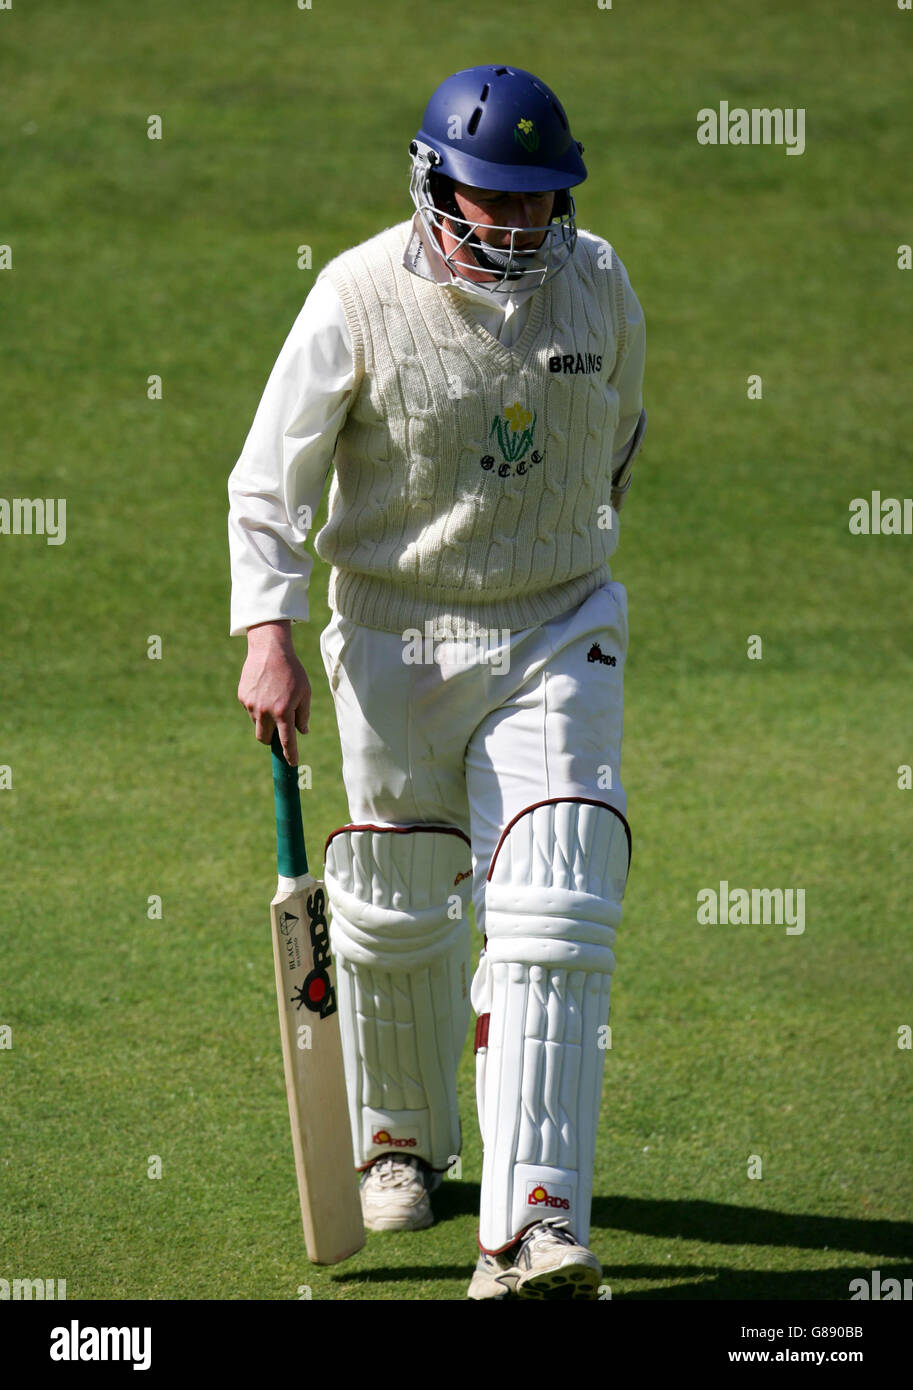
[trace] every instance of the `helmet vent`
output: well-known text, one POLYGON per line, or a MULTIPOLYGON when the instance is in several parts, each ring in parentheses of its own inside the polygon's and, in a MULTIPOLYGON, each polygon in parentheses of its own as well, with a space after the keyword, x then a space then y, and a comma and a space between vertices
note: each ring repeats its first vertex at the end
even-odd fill
POLYGON ((508 74, 509 69, 505 67, 495 69, 495 75, 499 76, 508 74))
POLYGON ((569 129, 567 120, 563 109, 553 100, 552 105, 565 130, 569 129))
POLYGON ((477 129, 482 115, 482 111, 481 107, 476 107, 467 125, 467 134, 474 135, 477 129))
POLYGON ((489 94, 490 88, 490 84, 486 83, 483 88, 482 93, 481 91, 480 101, 484 102, 487 98, 489 94))

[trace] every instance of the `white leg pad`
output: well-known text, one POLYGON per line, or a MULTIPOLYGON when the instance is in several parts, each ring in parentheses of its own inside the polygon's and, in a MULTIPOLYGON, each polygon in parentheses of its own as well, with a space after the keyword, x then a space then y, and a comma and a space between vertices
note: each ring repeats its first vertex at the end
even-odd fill
POLYGON ((338 1004, 356 1167, 364 1167, 383 1153, 398 1152, 421 1158, 442 1172, 461 1148, 455 1077, 468 1025, 470 953, 468 907, 472 880, 469 841, 461 832, 444 827, 408 827, 344 826, 329 838, 323 875, 332 909, 331 948, 336 959, 338 1004))
POLYGON ((589 1237, 596 1127, 599 1112, 616 929, 619 924, 630 853, 629 828, 620 813, 605 803, 563 799, 528 807, 505 831, 494 857, 486 889, 486 949, 472 987, 472 1005, 481 1016, 477 1030, 477 1095, 484 1150, 479 1244, 491 1253, 510 1246, 526 1227, 548 1215, 565 1215, 576 1238, 585 1245, 589 1237))

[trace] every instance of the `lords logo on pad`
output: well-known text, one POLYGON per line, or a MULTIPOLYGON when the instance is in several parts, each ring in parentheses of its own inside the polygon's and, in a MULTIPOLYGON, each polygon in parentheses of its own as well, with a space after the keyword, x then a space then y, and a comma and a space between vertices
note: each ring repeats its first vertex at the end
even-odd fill
POLYGON ((529 1182, 527 1186, 527 1206, 543 1206, 553 1209, 570 1210, 570 1189, 566 1187, 553 1185, 548 1188, 541 1183, 529 1182))
POLYGON ((416 1136, 400 1137, 393 1137, 388 1129, 380 1129, 372 1135, 372 1143, 379 1145, 388 1145, 392 1147, 415 1147, 418 1143, 416 1136))

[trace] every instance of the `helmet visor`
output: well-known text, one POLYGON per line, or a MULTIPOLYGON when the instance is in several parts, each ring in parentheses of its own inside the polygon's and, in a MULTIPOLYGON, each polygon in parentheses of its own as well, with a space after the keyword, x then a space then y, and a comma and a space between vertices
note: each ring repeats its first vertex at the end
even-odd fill
POLYGON ((537 226, 509 226, 471 219, 450 198, 446 207, 439 206, 432 195, 427 163, 414 157, 410 192, 422 222, 451 273, 478 288, 497 294, 513 294, 519 290, 537 288, 562 270, 570 260, 576 241, 575 204, 569 192, 555 199, 555 206, 562 208, 546 224, 537 226))

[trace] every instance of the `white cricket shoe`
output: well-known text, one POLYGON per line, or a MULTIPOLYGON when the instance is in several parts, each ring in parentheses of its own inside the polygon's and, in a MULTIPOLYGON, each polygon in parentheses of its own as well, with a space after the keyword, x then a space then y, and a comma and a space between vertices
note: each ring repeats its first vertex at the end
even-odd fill
POLYGON ((530 1300, 595 1300, 602 1273, 598 1259, 590 1250, 579 1244, 569 1230, 567 1219, 548 1218, 531 1226, 512 1249, 499 1255, 481 1253, 467 1296, 472 1299, 501 1299, 512 1296, 530 1300))
POLYGON ((375 1161, 361 1178, 360 1191, 364 1223, 370 1230, 418 1230, 430 1226, 434 1219, 430 1202, 430 1193, 440 1185, 441 1175, 433 1173, 430 1167, 417 1158, 388 1154, 375 1161))
MULTIPOLYGON (((515 1293, 520 1271, 514 1267, 513 1256, 511 1252, 493 1255, 481 1250, 466 1298, 474 1300, 507 1299, 515 1293)), ((516 1246, 511 1250, 516 1253, 516 1246)))
POLYGON ((520 1271, 516 1292, 520 1298, 595 1300, 602 1273, 601 1263, 589 1249, 579 1244, 569 1230, 567 1219, 548 1218, 535 1225, 522 1236, 514 1264, 520 1271))

